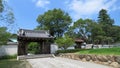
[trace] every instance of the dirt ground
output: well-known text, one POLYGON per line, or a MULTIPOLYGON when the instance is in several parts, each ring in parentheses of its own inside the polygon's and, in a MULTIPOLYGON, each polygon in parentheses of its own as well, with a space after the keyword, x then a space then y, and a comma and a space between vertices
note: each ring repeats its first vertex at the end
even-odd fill
POLYGON ((56 57, 54 58, 43 58, 31 59, 27 59, 27 61, 31 64, 33 68, 113 68, 111 67, 106 66, 98 64, 97 64, 90 62, 84 62, 76 60, 69 59, 65 58, 56 57))

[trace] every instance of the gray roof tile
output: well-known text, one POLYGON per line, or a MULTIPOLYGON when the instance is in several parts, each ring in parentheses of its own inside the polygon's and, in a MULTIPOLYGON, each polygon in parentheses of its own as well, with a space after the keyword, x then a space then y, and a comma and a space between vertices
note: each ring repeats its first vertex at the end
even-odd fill
POLYGON ((52 38, 54 37, 50 36, 49 31, 43 30, 30 30, 24 29, 20 29, 18 33, 18 36, 25 37, 34 37, 47 38, 52 38))

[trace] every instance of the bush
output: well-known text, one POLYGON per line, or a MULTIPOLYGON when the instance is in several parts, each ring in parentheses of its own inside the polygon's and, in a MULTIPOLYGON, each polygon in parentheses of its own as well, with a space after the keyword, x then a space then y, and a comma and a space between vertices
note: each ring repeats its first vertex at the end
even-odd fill
POLYGON ((59 50, 56 52, 57 54, 62 53, 74 53, 80 51, 85 50, 87 49, 68 49, 66 50, 59 50))
POLYGON ((8 55, 2 56, 1 55, 0 60, 5 59, 13 59, 17 58, 17 57, 16 53, 15 55, 8 55))
POLYGON ((58 38, 55 42, 57 43, 59 47, 64 47, 62 48, 66 49, 74 44, 74 40, 68 36, 66 34, 64 37, 58 38))
POLYGON ((28 53, 37 54, 39 54, 40 50, 39 45, 37 42, 31 42, 28 46, 28 53))

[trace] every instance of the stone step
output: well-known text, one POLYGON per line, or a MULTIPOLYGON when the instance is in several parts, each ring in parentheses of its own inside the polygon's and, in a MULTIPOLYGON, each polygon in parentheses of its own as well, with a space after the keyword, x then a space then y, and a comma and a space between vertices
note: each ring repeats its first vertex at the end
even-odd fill
POLYGON ((22 60, 29 59, 42 58, 50 57, 54 58, 55 57, 54 54, 39 54, 37 55, 25 55, 17 56, 17 60, 22 60))

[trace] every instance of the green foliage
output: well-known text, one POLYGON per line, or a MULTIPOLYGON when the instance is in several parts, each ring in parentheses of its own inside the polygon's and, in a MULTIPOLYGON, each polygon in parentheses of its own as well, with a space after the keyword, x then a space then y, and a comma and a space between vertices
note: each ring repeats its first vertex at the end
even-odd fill
POLYGON ((93 21, 89 19, 84 19, 86 20, 80 19, 75 22, 74 23, 73 27, 74 29, 77 33, 78 34, 82 37, 81 38, 85 39, 83 40, 86 41, 87 41, 88 37, 89 34, 90 36, 91 28, 91 27, 94 22, 95 21, 93 21))
POLYGON ((66 13, 60 9, 52 9, 54 10, 49 10, 42 15, 39 15, 37 19, 38 24, 39 22, 39 27, 38 25, 37 29, 45 29, 49 30, 51 35, 57 37, 62 37, 63 33, 67 30, 72 21, 70 15, 69 17, 68 13, 66 13))
POLYGON ((101 43, 104 38, 104 34, 105 34, 101 27, 102 26, 96 23, 94 23, 94 25, 92 27, 91 34, 92 42, 95 43, 101 43))
POLYGON ((103 10, 100 10, 98 18, 98 21, 97 22, 93 21, 90 19, 79 19, 75 22, 74 22, 73 26, 71 26, 65 34, 71 37, 72 38, 80 38, 84 40, 84 41, 88 43, 99 44, 109 44, 117 42, 120 42, 120 26, 112 25, 114 24, 114 20, 110 18, 110 16, 108 15, 106 10, 105 9, 101 9, 103 10))
POLYGON ((115 25, 111 27, 110 30, 110 34, 109 32, 110 37, 112 37, 113 42, 120 42, 120 26, 117 26, 115 25))
POLYGON ((101 25, 102 31, 103 32, 105 33, 102 35, 106 43, 113 42, 111 41, 116 42, 118 39, 119 41, 119 35, 118 35, 120 32, 119 32, 115 30, 120 30, 119 28, 120 28, 120 27, 114 26, 116 25, 112 25, 114 24, 114 20, 109 17, 111 16, 108 15, 106 10, 104 9, 103 9, 99 12, 98 21, 99 25, 101 25), (115 35, 115 33, 116 33, 116 34, 115 35))
POLYGON ((99 44, 109 44, 114 43, 119 41, 120 43, 120 31, 119 33, 120 29, 120 26, 112 25, 114 24, 114 20, 110 18, 110 16, 108 15, 106 10, 105 9, 101 9, 103 10, 100 10, 98 18, 98 21, 96 22, 89 19, 79 19, 75 22, 74 22, 73 26, 71 26, 65 34, 71 37, 72 38, 80 38, 84 40, 84 41, 88 43, 99 44))
POLYGON ((17 57, 16 53, 15 55, 8 55, 2 56, 1 55, 0 60, 7 59, 16 59, 17 57))
POLYGON ((120 55, 120 48, 103 48, 101 49, 93 49, 80 51, 76 52, 78 54, 91 54, 104 55, 120 55))
POLYGON ((56 52, 57 54, 62 53, 74 53, 80 51, 85 50, 87 49, 68 49, 66 50, 59 50, 56 52))
POLYGON ((103 9, 101 10, 100 10, 98 18, 98 22, 103 25, 105 26, 110 25, 111 27, 114 23, 114 20, 110 18, 111 17, 107 14, 107 10, 103 9))
POLYGON ((49 10, 42 15, 39 15, 37 19, 37 20, 39 24, 36 29, 39 30, 39 29, 50 30, 50 34, 55 37, 56 37, 57 41, 61 41, 56 43, 58 43, 60 47, 64 46, 65 50, 69 45, 67 46, 63 45, 65 44, 65 39, 59 37, 63 37, 61 36, 66 35, 73 39, 77 38, 81 38, 82 39, 86 42, 88 43, 99 44, 109 44, 117 42, 120 42, 120 26, 112 25, 114 24, 114 20, 110 18, 109 14, 107 14, 107 10, 103 9, 102 8, 99 12, 98 19, 97 21, 94 21, 90 19, 82 19, 82 18, 77 20, 77 21, 73 23, 73 26, 68 26, 70 25, 72 20, 71 19, 69 15, 60 9, 52 9, 54 10, 49 10))
POLYGON ((74 21, 73 27, 72 25, 66 33, 66 34, 72 38, 80 38, 87 42, 90 41, 91 41, 91 37, 93 29, 95 29, 92 27, 96 25, 96 22, 89 19, 81 19, 77 20, 75 23, 74 21))
POLYGON ((59 45, 57 46, 62 47, 65 49, 66 49, 70 46, 74 44, 74 43, 73 39, 67 36, 63 36, 65 37, 58 38, 55 42, 59 45))
POLYGON ((77 35, 75 31, 74 33, 74 29, 73 26, 70 26, 67 32, 65 32, 65 35, 70 36, 68 37, 75 38, 80 37, 80 35, 78 33, 77 35))
POLYGON ((0 0, 0 13, 3 12, 4 7, 2 1, 3 0, 0 0))
POLYGON ((0 68, 32 68, 32 66, 26 61, 19 61, 15 59, 7 59, 3 60, 0 60, 0 68))
POLYGON ((17 38, 17 34, 11 34, 10 38, 17 38))
POLYGON ((0 45, 6 44, 8 40, 8 38, 9 38, 11 34, 7 32, 7 28, 3 27, 0 27, 0 45))
POLYGON ((28 52, 34 54, 39 54, 40 50, 39 48, 39 44, 35 42, 31 42, 28 46, 28 52))

